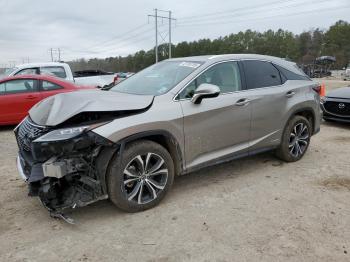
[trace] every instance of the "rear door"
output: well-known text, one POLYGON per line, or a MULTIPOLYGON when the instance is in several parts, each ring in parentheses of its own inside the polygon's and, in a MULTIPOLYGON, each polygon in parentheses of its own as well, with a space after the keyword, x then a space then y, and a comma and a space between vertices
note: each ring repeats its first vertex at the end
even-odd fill
POLYGON ((274 65, 268 61, 252 60, 244 60, 242 62, 246 78, 247 85, 247 89, 253 93, 251 104, 252 106, 251 141, 251 151, 267 149, 275 145, 279 144, 286 114, 287 114, 289 101, 298 91, 289 87, 282 78, 280 73, 274 65))
POLYGON ((38 92, 38 81, 34 79, 18 79, 14 80, 10 80, 0 84, 0 122, 5 124, 16 123, 20 122, 27 114, 31 107, 41 100, 40 92, 38 92))
POLYGON ((249 94, 243 91, 242 79, 238 63, 234 61, 218 63, 202 73, 194 80, 179 94, 179 98, 184 116, 184 129, 185 145, 186 163, 189 170, 201 166, 209 164, 211 162, 248 151, 250 129, 251 113, 251 109, 248 98, 249 94), (198 86, 203 83, 208 83, 216 85, 220 88, 220 96, 213 98, 203 99, 200 104, 193 104, 190 99, 198 86))

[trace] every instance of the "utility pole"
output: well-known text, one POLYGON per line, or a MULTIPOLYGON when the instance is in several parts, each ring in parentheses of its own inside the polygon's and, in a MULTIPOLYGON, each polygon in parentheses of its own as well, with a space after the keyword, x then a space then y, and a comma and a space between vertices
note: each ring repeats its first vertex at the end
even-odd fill
POLYGON ((52 63, 53 61, 53 48, 50 48, 51 58, 52 63))
POLYGON ((171 36, 172 32, 171 27, 171 22, 177 19, 172 18, 172 12, 158 9, 154 9, 155 12, 154 15, 148 15, 148 17, 154 17, 155 19, 155 52, 156 64, 158 61, 158 37, 159 35, 164 39, 163 37, 158 30, 158 20, 159 18, 168 20, 169 27, 168 31, 169 39, 168 46, 169 58, 171 58, 172 57, 171 52, 171 36), (159 12, 163 12, 168 13, 168 17, 163 16, 159 15, 159 12))
POLYGON ((155 40, 156 42, 155 47, 155 51, 156 63, 158 63, 158 11, 159 10, 155 9, 155 40))
POLYGON ((172 21, 171 15, 172 13, 169 9, 168 13, 169 11, 169 60, 172 56, 171 55, 172 48, 171 37, 171 19, 172 21))
POLYGON ((16 61, 9 61, 9 67, 11 68, 16 66, 16 61))
POLYGON ((61 51, 59 47, 58 50, 58 55, 59 59, 58 57, 58 62, 62 61, 61 60, 61 51))

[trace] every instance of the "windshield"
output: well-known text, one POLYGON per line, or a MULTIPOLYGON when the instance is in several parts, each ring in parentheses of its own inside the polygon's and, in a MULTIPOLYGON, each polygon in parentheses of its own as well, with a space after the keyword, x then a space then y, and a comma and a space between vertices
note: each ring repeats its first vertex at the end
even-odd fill
POLYGON ((4 70, 5 71, 0 74, 3 76, 8 76, 13 72, 18 69, 15 67, 13 68, 7 68, 4 70))
POLYGON ((121 82, 112 88, 111 91, 142 95, 153 95, 157 96, 165 93, 174 87, 203 63, 201 62, 170 61, 165 61, 153 65, 143 70, 129 78, 121 82))

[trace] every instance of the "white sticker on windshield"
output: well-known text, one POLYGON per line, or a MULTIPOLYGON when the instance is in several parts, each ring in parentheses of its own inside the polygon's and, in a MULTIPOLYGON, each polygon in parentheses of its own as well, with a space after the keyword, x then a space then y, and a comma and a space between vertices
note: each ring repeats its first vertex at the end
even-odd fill
POLYGON ((197 63, 189 62, 183 62, 178 65, 181 66, 195 68, 195 69, 199 67, 201 64, 197 63))

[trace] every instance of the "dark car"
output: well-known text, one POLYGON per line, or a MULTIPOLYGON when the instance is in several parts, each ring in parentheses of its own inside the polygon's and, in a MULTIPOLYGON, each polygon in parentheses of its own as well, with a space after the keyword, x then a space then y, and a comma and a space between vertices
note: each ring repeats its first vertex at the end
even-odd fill
POLYGON ((323 112, 323 117, 325 120, 346 122, 350 123, 350 87, 342 87, 344 88, 339 88, 331 91, 326 94, 328 95, 324 97, 321 101, 321 108, 323 112))

